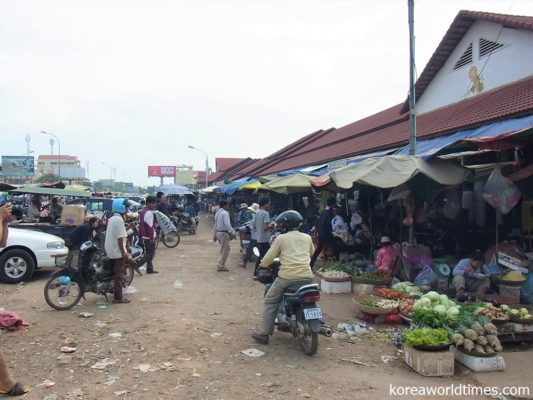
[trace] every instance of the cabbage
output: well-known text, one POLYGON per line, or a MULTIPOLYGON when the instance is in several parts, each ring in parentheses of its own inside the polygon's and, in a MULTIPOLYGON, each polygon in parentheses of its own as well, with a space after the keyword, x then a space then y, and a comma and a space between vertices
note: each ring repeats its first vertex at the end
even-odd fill
POLYGON ((431 303, 430 299, 422 297, 422 298, 419 299, 415 301, 414 305, 413 303, 413 308, 431 308, 431 303))
POLYGON ((435 306, 434 305, 433 310, 436 312, 440 314, 446 314, 447 312, 446 307, 443 305, 440 304, 435 306))
POLYGON ((437 292, 433 291, 429 291, 425 296, 431 300, 432 302, 434 301, 438 301, 440 300, 440 296, 437 292))
POLYGON ((456 307, 456 303, 455 305, 454 301, 451 300, 447 300, 446 304, 445 304, 447 308, 451 308, 456 307))
POLYGON ((459 313, 459 308, 457 307, 452 307, 447 310, 447 315, 450 317, 454 317, 458 315, 459 313))
POLYGON ((447 306, 447 304, 448 300, 449 300, 447 295, 443 294, 442 293, 439 297, 440 304, 447 306))

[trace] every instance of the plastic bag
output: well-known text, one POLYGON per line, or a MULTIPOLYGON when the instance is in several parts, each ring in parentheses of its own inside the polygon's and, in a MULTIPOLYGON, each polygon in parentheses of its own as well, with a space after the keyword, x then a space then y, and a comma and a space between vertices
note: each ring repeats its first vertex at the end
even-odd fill
POLYGON ((433 286, 433 284, 437 281, 438 277, 434 272, 432 268, 428 265, 424 265, 422 269, 414 279, 414 283, 418 286, 433 286))
POLYGON ((520 201, 521 194, 518 188, 510 180, 503 176, 500 166, 498 165, 491 174, 486 182, 482 196, 485 201, 503 214, 509 213, 516 205, 520 201))

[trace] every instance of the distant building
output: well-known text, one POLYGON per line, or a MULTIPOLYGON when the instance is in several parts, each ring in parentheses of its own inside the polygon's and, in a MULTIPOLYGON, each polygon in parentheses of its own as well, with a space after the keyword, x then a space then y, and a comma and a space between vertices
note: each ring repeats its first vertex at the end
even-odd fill
POLYGON ((62 178, 71 179, 85 179, 85 169, 81 167, 80 161, 77 156, 63 155, 39 155, 37 161, 37 176, 50 174, 59 175, 60 171, 62 178), (59 171, 59 166, 61 167, 59 171))

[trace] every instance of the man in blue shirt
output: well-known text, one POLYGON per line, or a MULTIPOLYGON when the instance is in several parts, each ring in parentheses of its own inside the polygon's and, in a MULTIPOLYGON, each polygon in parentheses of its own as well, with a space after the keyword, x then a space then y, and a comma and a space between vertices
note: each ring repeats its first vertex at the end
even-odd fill
POLYGON ((476 292, 478 297, 487 293, 490 287, 490 278, 484 273, 484 254, 479 250, 475 250, 470 257, 460 260, 453 270, 453 279, 452 284, 456 291, 456 296, 459 301, 463 301, 465 298, 465 292, 476 292))

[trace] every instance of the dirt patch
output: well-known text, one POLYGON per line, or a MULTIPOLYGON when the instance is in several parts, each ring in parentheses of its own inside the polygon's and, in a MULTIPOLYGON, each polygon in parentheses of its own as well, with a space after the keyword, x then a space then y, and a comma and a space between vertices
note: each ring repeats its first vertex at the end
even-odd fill
MULTIPOLYGON (((175 249, 158 247, 154 266, 161 273, 134 277, 133 285, 138 291, 128 296, 133 302, 100 309, 95 304, 103 298, 90 293, 80 305, 69 311, 55 311, 44 302, 43 286, 51 270, 39 271, 32 281, 23 286, 0 285, 0 306, 18 313, 31 323, 31 327, 24 331, 0 335, 2 348, 17 379, 32 386, 33 390, 25 399, 137 399, 299 399, 303 398, 330 399, 383 399, 389 397, 390 385, 441 386, 451 384, 477 384, 476 375, 463 370, 452 378, 423 378, 414 372, 399 358, 385 364, 381 355, 397 356, 396 349, 384 334, 367 334, 354 343, 319 336, 319 352, 313 357, 305 356, 289 334, 276 332, 268 346, 257 345, 249 336, 259 322, 263 289, 262 285, 252 280, 252 264, 245 270, 237 266, 240 254, 237 241, 233 242, 228 266, 231 272, 216 272, 216 263, 219 247, 212 242, 211 222, 203 215, 197 235, 183 234, 181 244, 175 249), (256 358, 245 355, 242 351, 251 347, 266 353, 256 358), (61 353, 62 346, 76 347, 74 353, 61 353), (91 317, 79 317, 82 312, 93 313, 91 317), (45 382, 55 382, 48 389, 45 382), (370 366, 356 364, 353 359, 370 366)), ((338 321, 354 322, 354 310, 350 295, 323 295, 320 304, 326 315, 326 323, 336 328, 338 321)), ((513 363, 529 363, 531 352, 513 353, 513 363)), ((491 379, 490 385, 504 386, 506 372, 491 379)), ((531 372, 524 371, 523 384, 532 382, 531 372)), ((458 398, 443 396, 434 398, 458 398)))

